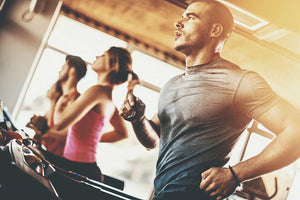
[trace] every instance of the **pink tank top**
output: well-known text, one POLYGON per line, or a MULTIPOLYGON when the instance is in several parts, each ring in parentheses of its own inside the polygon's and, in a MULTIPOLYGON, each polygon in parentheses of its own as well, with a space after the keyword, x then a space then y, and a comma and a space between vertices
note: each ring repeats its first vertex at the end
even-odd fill
POLYGON ((103 128, 105 124, 109 122, 109 118, 104 116, 99 115, 98 113, 91 109, 80 121, 73 125, 69 128, 68 133, 65 144, 63 156, 67 159, 78 162, 83 162, 87 163, 96 162, 97 146, 103 134, 103 128))

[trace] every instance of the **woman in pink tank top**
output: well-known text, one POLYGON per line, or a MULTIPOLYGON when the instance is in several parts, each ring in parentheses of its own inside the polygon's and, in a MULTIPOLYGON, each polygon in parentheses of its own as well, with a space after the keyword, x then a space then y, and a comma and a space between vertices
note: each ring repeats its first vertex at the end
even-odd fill
POLYGON ((96 163, 97 146, 99 142, 115 142, 127 138, 128 134, 124 120, 120 115, 112 100, 112 93, 114 86, 121 84, 129 80, 130 86, 140 83, 139 82, 136 74, 132 72, 132 62, 130 53, 126 49, 117 47, 111 47, 102 56, 97 56, 95 61, 93 62, 92 69, 98 74, 97 84, 89 88, 72 103, 68 105, 64 111, 60 115, 58 121, 54 121, 54 129, 61 130, 67 127, 69 127, 63 154, 65 161, 60 167, 70 170, 98 181, 103 181, 101 172, 96 163), (107 133, 103 133, 103 127, 108 123, 110 123, 114 129, 107 133))

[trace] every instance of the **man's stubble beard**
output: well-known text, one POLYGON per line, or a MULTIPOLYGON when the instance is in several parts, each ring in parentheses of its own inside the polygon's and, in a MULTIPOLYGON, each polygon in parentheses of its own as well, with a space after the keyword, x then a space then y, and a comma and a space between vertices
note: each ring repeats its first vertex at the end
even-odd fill
POLYGON ((177 46, 176 42, 176 40, 173 48, 175 48, 173 49, 181 53, 185 54, 184 51, 184 49, 187 47, 185 45, 179 44, 177 46))
POLYGON ((60 83, 63 83, 68 80, 69 76, 69 69, 63 76, 59 78, 60 83))
POLYGON ((175 48, 173 49, 181 53, 186 56, 189 54, 188 50, 185 45, 180 45, 172 47, 175 48))

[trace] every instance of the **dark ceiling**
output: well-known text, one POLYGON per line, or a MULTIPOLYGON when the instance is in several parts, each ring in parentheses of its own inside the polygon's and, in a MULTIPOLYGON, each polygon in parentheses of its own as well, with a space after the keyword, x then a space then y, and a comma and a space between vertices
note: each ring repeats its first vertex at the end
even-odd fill
MULTIPOLYGON (((288 99, 292 102, 300 106, 300 92, 299 88, 300 80, 300 0, 219 0, 240 8, 268 22, 267 24, 255 30, 248 30, 236 24, 234 31, 224 48, 222 56, 236 63, 245 68, 256 71, 264 76, 280 94, 288 99)), ((63 3, 64 13, 70 17, 116 36, 121 37, 130 43, 139 44, 146 48, 154 50, 163 59, 171 58, 180 61, 182 67, 184 67, 184 56, 173 50, 174 36, 174 24, 181 16, 185 9, 179 5, 185 2, 182 0, 81 0, 64 0, 63 3)), ((238 15, 235 17, 243 17, 238 15)))
MULTIPOLYGON (((184 10, 185 0, 128 0, 124 1, 116 0, 64 0, 64 7, 72 10, 79 14, 83 15, 90 19, 123 33, 135 39, 143 42, 166 53, 174 55, 182 59, 182 55, 173 50, 174 24, 178 18, 180 18, 184 10)), ((255 32, 243 29, 237 26, 235 32, 259 43, 281 51, 289 56, 294 56, 299 62, 300 58, 300 52, 299 48, 295 49, 295 44, 291 46, 291 43, 300 43, 300 0, 287 0, 283 1, 275 0, 246 0, 242 1, 238 0, 227 0, 225 1, 267 21, 269 24, 255 32), (282 40, 274 41, 274 33, 278 32, 282 40), (285 34, 283 38, 282 31, 284 29, 285 34), (269 38, 271 31, 273 36, 269 38)), ((277 40, 279 36, 277 34, 275 38, 277 40)))
MULTIPOLYGON (((267 21, 277 25, 278 27, 287 29, 296 32, 300 34, 300 1, 298 0, 261 0, 263 1, 257 0, 225 0, 228 2, 254 15, 267 21)), ((185 0, 166 0, 182 7, 186 7, 185 0)))

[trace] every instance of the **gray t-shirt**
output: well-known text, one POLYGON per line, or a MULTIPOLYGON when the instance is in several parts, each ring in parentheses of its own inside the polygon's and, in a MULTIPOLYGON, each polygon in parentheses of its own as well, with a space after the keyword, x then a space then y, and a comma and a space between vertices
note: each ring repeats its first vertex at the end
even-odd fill
POLYGON ((155 196, 161 196, 165 193, 176 191, 190 191, 199 190, 199 185, 201 181, 201 173, 212 166, 218 167, 223 166, 229 159, 230 153, 234 145, 251 120, 258 117, 274 105, 280 98, 259 75, 253 72, 240 69, 240 67, 221 58, 218 58, 210 63, 187 68, 184 74, 176 76, 166 83, 161 92, 158 105, 158 116, 160 120, 160 137, 159 154, 155 182, 155 196))

